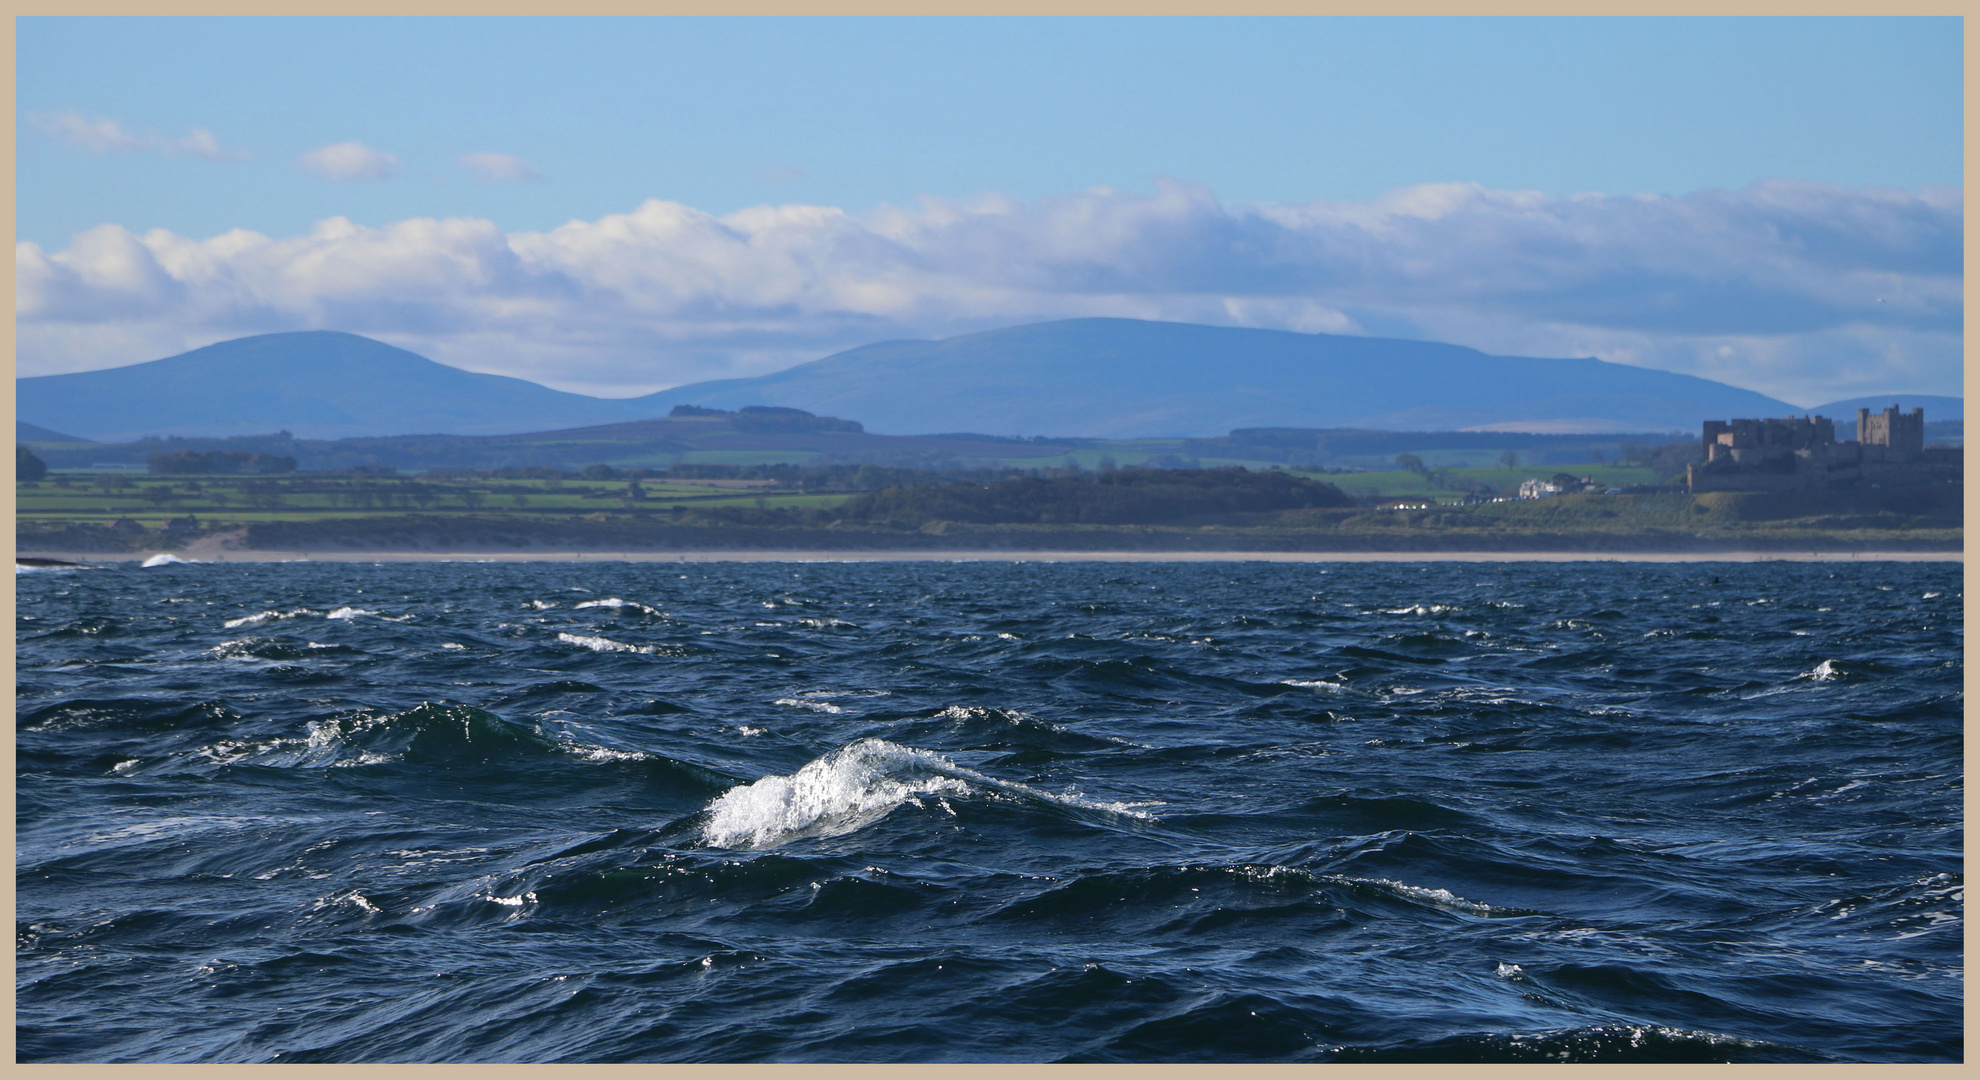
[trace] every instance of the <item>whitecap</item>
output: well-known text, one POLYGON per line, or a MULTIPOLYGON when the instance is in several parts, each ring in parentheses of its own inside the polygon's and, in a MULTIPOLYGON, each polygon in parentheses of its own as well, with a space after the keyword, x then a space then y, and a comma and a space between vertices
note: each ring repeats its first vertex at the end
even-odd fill
POLYGON ((1153 816, 1124 803, 1098 803, 997 779, 960 766, 939 754, 869 737, 817 758, 789 776, 773 775, 729 790, 709 803, 702 836, 709 845, 736 848, 770 848, 806 836, 840 836, 877 821, 903 804, 921 805, 920 796, 960 796, 981 790, 1034 802, 1153 820, 1153 816))
POLYGON ((304 608, 298 608, 287 611, 266 610, 250 615, 228 620, 223 623, 223 628, 229 629, 260 625, 267 622, 292 618, 315 615, 314 611, 304 608))
POLYGON ((1503 908, 1459 897, 1446 889, 1411 885, 1391 879, 1349 877, 1341 875, 1323 874, 1317 878, 1352 886, 1371 887, 1426 906, 1480 916, 1528 914, 1521 909, 1503 908))
POLYGON ((361 616, 374 615, 380 614, 378 612, 351 606, 343 606, 330 611, 325 617, 331 620, 351 620, 361 616))
POLYGON ((1306 680, 1284 679, 1279 681, 1283 685, 1301 688, 1331 692, 1341 692, 1346 688, 1343 683, 1324 680, 1306 680))
POLYGON ((653 654, 659 650, 652 646, 637 646, 598 636, 590 636, 559 632, 558 641, 602 652, 653 654))
POLYGON ((1810 671, 1798 677, 1814 681, 1832 681, 1842 676, 1844 672, 1838 668, 1833 660, 1825 659, 1810 671))
POLYGON ((147 558, 141 563, 141 567, 148 568, 170 565, 184 564, 186 561, 168 553, 160 553, 147 558))
POLYGON ((581 602, 574 606, 575 610, 596 608, 619 609, 632 609, 640 611, 646 614, 658 616, 664 614, 660 610, 641 603, 630 601, 615 597, 581 602))
POLYGON ((587 761, 602 762, 640 761, 649 760, 650 755, 638 751, 622 750, 580 743, 565 743, 560 746, 568 753, 587 761))
POLYGON ((801 696, 776 699, 773 704, 789 707, 802 708, 830 714, 844 713, 845 709, 828 701, 809 696, 801 696))

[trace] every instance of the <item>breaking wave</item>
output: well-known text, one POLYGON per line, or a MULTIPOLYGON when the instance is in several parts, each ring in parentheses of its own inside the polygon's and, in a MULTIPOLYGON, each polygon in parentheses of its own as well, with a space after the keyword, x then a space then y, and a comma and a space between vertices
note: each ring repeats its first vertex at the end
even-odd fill
POLYGON ((601 599, 581 602, 573 606, 575 610, 603 608, 617 610, 634 610, 650 615, 659 616, 664 612, 645 604, 614 597, 601 599))
POLYGON ((701 835, 712 846, 738 848, 771 848, 805 837, 827 837, 849 833, 877 821, 901 805, 921 805, 922 796, 963 796, 982 791, 1033 802, 1154 820, 1136 804, 1091 802, 1077 796, 1057 795, 1022 784, 1001 780, 955 764, 943 755, 869 737, 813 760, 791 775, 772 775, 725 792, 709 804, 701 835))
POLYGON ((660 650, 654 646, 637 646, 617 641, 600 636, 591 636, 560 632, 557 640, 563 643, 577 646, 598 652, 643 654, 650 655, 657 654, 660 650))

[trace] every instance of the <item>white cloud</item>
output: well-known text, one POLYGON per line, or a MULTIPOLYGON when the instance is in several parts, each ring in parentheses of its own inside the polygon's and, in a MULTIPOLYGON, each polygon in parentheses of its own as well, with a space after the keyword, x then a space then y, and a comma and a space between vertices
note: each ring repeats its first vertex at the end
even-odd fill
POLYGON ((170 138, 153 131, 134 133, 114 119, 86 116, 73 110, 62 110, 49 113, 29 113, 28 118, 34 126, 65 143, 98 153, 132 152, 198 156, 212 160, 244 160, 250 156, 245 151, 222 147, 212 131, 193 127, 184 137, 170 138))
POLYGON ((326 179, 337 180, 377 180, 392 175, 397 169, 398 159, 395 155, 368 147, 359 142, 350 141, 323 146, 300 156, 298 163, 307 171, 326 179))
POLYGON ((1029 203, 997 195, 856 214, 818 206, 758 206, 723 216, 653 199, 630 211, 540 232, 506 233, 483 219, 413 219, 373 228, 331 218, 307 235, 276 238, 239 230, 204 240, 100 226, 53 253, 27 243, 16 248, 20 371, 31 374, 135 362, 129 342, 208 340, 281 329, 336 328, 379 337, 447 362, 593 392, 630 394, 701 379, 756 374, 878 339, 948 335, 1044 319, 1105 315, 1340 333, 1409 333, 1511 355, 1589 356, 1702 375, 1807 404, 1878 390, 1957 394, 1961 388, 1963 195, 1957 190, 1879 191, 1782 182, 1675 197, 1554 197, 1450 183, 1405 189, 1368 202, 1229 208, 1198 186, 1166 182, 1146 196, 1100 189, 1029 203))
POLYGON ((540 179, 540 173, 531 163, 519 157, 493 152, 477 152, 457 158, 459 164, 473 173, 484 182, 514 181, 540 179))

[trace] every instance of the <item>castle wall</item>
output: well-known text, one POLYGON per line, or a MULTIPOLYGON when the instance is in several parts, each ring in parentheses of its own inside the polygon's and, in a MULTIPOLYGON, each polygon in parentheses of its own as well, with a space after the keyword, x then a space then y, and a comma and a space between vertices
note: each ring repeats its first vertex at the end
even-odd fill
POLYGON ((1706 464, 1689 468, 1686 483, 1691 491, 1803 491, 1839 486, 1899 486, 1957 481, 1963 473, 1960 454, 1925 450, 1923 409, 1903 413, 1893 406, 1873 415, 1868 409, 1858 409, 1858 442, 1835 442, 1833 421, 1818 417, 1706 421, 1702 427, 1706 464))

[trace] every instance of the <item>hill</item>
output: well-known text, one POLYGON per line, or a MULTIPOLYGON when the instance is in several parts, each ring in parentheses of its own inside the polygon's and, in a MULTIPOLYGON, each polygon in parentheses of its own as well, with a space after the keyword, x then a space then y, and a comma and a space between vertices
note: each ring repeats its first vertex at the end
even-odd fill
POLYGON ((676 404, 709 407, 779 406, 860 419, 874 432, 909 434, 968 431, 1004 436, 1205 437, 1241 428, 1350 428, 1428 431, 1482 430, 1551 433, 1695 432, 1703 418, 1783 415, 1798 411, 1788 403, 1712 381, 1594 360, 1501 357, 1447 344, 1111 319, 1084 319, 1031 325, 937 341, 896 341, 864 346, 767 376, 688 385, 637 399, 604 399, 557 391, 525 380, 466 372, 357 335, 325 331, 253 336, 123 368, 17 380, 17 416, 34 425, 103 442, 158 436, 225 437, 285 430, 305 439, 333 439, 417 434, 494 435, 613 424, 666 416, 676 404))
POLYGON ((1705 379, 1588 359, 1502 357, 1443 343, 1113 319, 1082 319, 1037 324, 935 341, 897 341, 868 345, 766 376, 692 384, 638 399, 659 413, 678 403, 734 409, 745 404, 782 405, 830 415, 857 416, 876 433, 909 434, 966 430, 1000 434, 1105 437, 1212 436, 1240 428, 1284 427, 1583 432, 1696 431, 1703 419, 1730 416, 1783 416, 1799 410, 1786 402, 1705 379))
POLYGON ((34 443, 80 444, 89 441, 83 439, 17 420, 17 442, 34 443))
POLYGON ((17 379, 17 418, 98 441, 130 440, 148 435, 227 436, 286 430, 303 437, 334 438, 431 432, 490 434, 615 422, 654 415, 640 405, 561 392, 521 379, 467 372, 367 338, 341 332, 317 331, 263 335, 224 342, 168 358, 119 368, 17 379))

